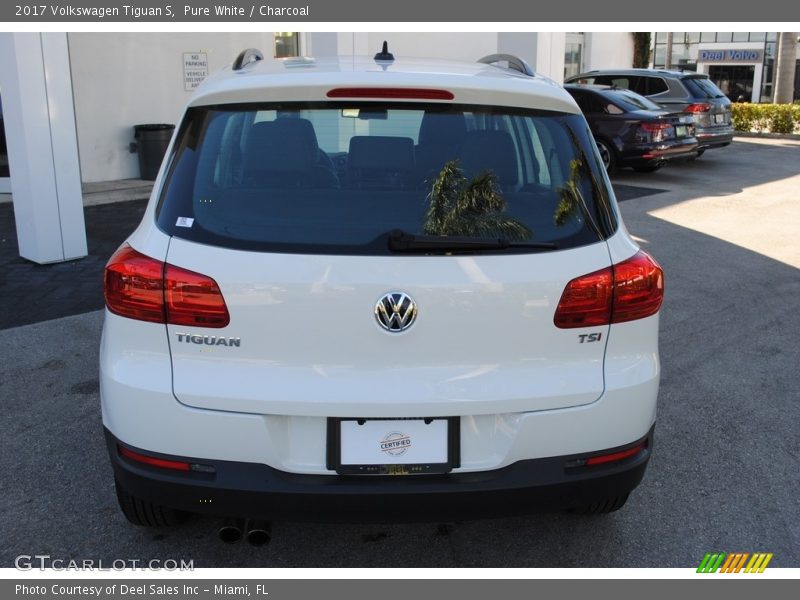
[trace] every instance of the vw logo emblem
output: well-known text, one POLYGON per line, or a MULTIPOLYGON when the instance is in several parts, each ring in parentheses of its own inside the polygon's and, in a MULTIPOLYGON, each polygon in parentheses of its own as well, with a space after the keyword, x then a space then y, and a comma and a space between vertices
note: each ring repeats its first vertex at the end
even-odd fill
POLYGON ((400 292, 390 292, 382 297, 377 303, 374 310, 376 319, 380 326, 385 330, 392 333, 402 332, 409 328, 415 320, 417 315, 417 308, 415 303, 407 294, 400 292))

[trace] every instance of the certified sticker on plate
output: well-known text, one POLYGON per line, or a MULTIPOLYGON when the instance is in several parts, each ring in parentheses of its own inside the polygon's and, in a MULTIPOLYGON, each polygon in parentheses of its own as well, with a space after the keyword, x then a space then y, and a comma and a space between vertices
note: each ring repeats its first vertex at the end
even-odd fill
POLYGON ((456 417, 430 417, 420 418, 329 418, 327 429, 327 467, 343 475, 414 475, 447 473, 460 466, 460 419, 456 417))
POLYGON ((444 419, 404 419, 400 420, 341 420, 341 465, 421 464, 448 463, 448 421, 444 419))

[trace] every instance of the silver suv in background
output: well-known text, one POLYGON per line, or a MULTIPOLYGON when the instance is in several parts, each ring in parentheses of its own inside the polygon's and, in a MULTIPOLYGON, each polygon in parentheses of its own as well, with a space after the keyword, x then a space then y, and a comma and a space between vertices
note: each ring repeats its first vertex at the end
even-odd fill
POLYGON ((731 102, 719 88, 704 74, 682 71, 645 69, 606 69, 586 72, 566 79, 565 83, 575 83, 605 85, 628 89, 647 97, 665 108, 675 112, 685 112, 694 115, 696 123, 696 137, 699 143, 698 157, 707 149, 727 146, 732 141, 734 130, 731 119, 731 102))

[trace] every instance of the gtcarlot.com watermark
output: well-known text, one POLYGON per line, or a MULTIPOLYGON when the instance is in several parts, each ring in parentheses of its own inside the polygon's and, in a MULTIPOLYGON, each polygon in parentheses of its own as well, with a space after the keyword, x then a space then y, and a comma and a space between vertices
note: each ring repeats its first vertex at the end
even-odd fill
POLYGON ((54 558, 50 555, 35 555, 20 555, 15 558, 15 568, 22 571, 38 570, 69 571, 120 571, 131 570, 154 571, 194 571, 194 565, 193 560, 175 559, 117 559, 110 560, 94 559, 74 559, 54 558))

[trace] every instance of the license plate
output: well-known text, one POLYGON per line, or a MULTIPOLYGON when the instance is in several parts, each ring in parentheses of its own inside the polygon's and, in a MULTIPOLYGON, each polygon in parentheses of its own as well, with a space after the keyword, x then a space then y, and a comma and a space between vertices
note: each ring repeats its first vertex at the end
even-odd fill
POLYGON ((677 126, 675 127, 676 133, 676 137, 685 137, 687 132, 685 126, 677 126))
POLYGON ((725 123, 725 115, 723 114, 718 114, 714 115, 714 122, 717 124, 721 124, 725 123))
POLYGON ((459 465, 459 436, 460 430, 458 418, 437 418, 377 419, 328 419, 328 468, 341 474, 394 475, 446 473, 459 465))

